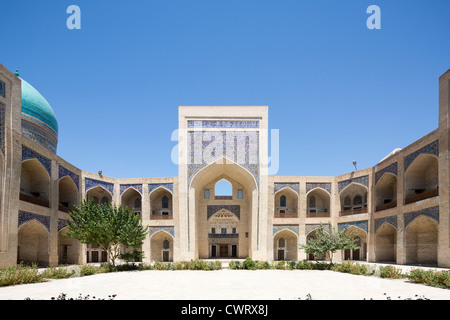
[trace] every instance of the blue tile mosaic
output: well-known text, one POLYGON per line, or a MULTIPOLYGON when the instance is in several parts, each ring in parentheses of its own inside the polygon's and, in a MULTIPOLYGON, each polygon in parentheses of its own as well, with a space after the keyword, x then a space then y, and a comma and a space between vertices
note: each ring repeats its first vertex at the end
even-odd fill
POLYGON ((432 207, 416 211, 405 213, 404 214, 404 222, 405 228, 415 219, 421 215, 429 217, 433 219, 438 223, 439 223, 439 206, 436 206, 432 207))
POLYGON ((174 237, 175 237, 174 232, 174 226, 150 226, 149 229, 149 238, 156 233, 160 231, 164 231, 168 233, 174 237))
POLYGON ((23 135, 32 140, 37 142, 44 147, 53 152, 56 153, 57 147, 57 137, 45 131, 42 127, 29 122, 24 120, 22 120, 21 130, 23 135))
POLYGON ((27 147, 23 145, 22 146, 22 161, 28 160, 31 159, 36 159, 41 163, 48 173, 50 177, 51 175, 51 162, 52 161, 47 158, 27 147))
POLYGON ((228 159, 248 170, 254 176, 257 186, 259 186, 259 133, 256 131, 188 131, 188 163, 187 167, 188 173, 188 186, 194 175, 206 166, 223 157, 228 159))
POLYGON ((338 191, 339 193, 346 187, 352 183, 358 183, 368 187, 369 176, 367 174, 366 176, 362 176, 339 182, 338 183, 338 191))
POLYGON ((398 168, 397 162, 395 162, 393 163, 382 169, 381 169, 375 173, 375 184, 377 184, 381 177, 386 173, 391 173, 397 176, 397 166, 398 168))
POLYGON ((311 183, 307 182, 306 185, 306 193, 307 193, 312 190, 316 188, 321 188, 328 192, 330 195, 331 193, 331 183, 311 183))
POLYGON ((407 169, 411 164, 417 157, 418 156, 423 153, 431 154, 437 156, 439 156, 439 141, 437 140, 431 143, 412 153, 404 157, 404 171, 408 170, 407 169))
POLYGON ((18 213, 18 227, 19 227, 29 221, 34 220, 38 221, 39 222, 50 232, 50 217, 48 216, 41 215, 25 211, 19 210, 18 213))
POLYGON ((277 233, 283 230, 289 230, 293 232, 298 236, 299 234, 299 225, 293 225, 287 224, 285 225, 273 225, 273 236, 277 233))
POLYGON ((132 188, 136 190, 142 195, 142 184, 120 184, 120 195, 121 195, 127 190, 130 188, 132 188))
POLYGON ((329 234, 330 234, 330 225, 328 224, 306 224, 305 227, 305 234, 307 235, 312 232, 318 229, 323 228, 323 230, 329 234))
POLYGON ((88 178, 85 178, 85 186, 86 192, 90 189, 95 187, 100 186, 104 188, 111 193, 112 196, 114 193, 114 184, 106 182, 88 178))
POLYGON ((154 184, 148 184, 148 192, 149 194, 153 191, 161 187, 166 189, 170 191, 173 195, 173 183, 158 183, 154 184))
POLYGON ((298 194, 299 194, 299 183, 274 183, 274 193, 276 193, 281 190, 285 188, 289 188, 293 190, 298 194))
POLYGON ((357 221, 341 223, 338 223, 338 230, 339 232, 343 230, 349 228, 347 227, 353 226, 357 227, 363 230, 367 233, 368 231, 368 220, 364 220, 362 221, 357 221))
POLYGON ((58 232, 65 228, 66 226, 67 228, 67 220, 63 219, 58 219, 58 232))
POLYGON ((389 216, 380 218, 376 218, 374 222, 375 232, 377 231, 379 227, 385 223, 386 223, 390 224, 397 229, 398 220, 397 215, 393 215, 395 216, 389 216))
POLYGON ((207 208, 207 219, 208 221, 211 217, 212 216, 219 211, 224 209, 232 213, 239 219, 240 219, 240 205, 208 205, 207 208))
POLYGON ((203 120, 199 121, 193 120, 188 120, 187 125, 188 123, 188 128, 259 128, 259 121, 240 121, 218 120, 203 120))
POLYGON ((79 189, 79 175, 76 174, 64 167, 60 165, 59 166, 59 179, 64 178, 62 177, 68 176, 70 177, 77 187, 78 191, 79 189))

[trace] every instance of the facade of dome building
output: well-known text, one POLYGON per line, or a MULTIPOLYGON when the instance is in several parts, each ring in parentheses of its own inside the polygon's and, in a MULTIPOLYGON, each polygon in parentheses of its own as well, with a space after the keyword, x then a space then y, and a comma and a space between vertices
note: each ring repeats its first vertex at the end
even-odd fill
POLYGON ((268 106, 213 107, 179 106, 179 176, 162 178, 115 178, 85 171, 57 156, 58 126, 55 114, 49 104, 35 88, 0 64, 0 267, 21 262, 41 265, 76 264, 107 261, 106 253, 94 245, 85 245, 62 236, 66 229, 69 210, 85 199, 101 203, 112 203, 132 207, 139 213, 145 226, 149 226, 149 233, 143 244, 144 262, 161 261, 180 261, 194 259, 221 259, 290 260, 319 259, 307 255, 300 247, 321 225, 329 222, 338 230, 356 231, 360 248, 335 254, 336 261, 350 260, 450 267, 450 192, 449 123, 450 101, 450 69, 439 78, 439 125, 437 129, 402 149, 396 149, 372 167, 335 176, 270 176, 268 165, 268 106), (216 185, 224 181, 231 185, 229 195, 216 193, 216 185))

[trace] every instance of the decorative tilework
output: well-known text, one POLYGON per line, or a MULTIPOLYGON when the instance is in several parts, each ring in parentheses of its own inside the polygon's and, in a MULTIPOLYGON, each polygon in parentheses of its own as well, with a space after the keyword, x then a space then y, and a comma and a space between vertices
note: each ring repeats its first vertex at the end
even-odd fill
POLYGON ((136 190, 142 195, 142 184, 120 184, 120 195, 122 195, 126 190, 130 188, 134 188, 136 190))
POLYGON ((4 156, 5 153, 5 107, 1 102, 0 104, 0 149, 4 156))
POLYGON ((204 120, 200 121, 188 120, 188 128, 259 128, 259 121, 236 121, 216 120, 204 120))
POLYGON ((338 231, 341 231, 348 228, 348 227, 353 226, 357 227, 363 230, 367 233, 368 231, 368 220, 365 220, 361 221, 357 221, 341 223, 338 223, 338 231))
POLYGON ((48 216, 41 215, 25 211, 19 210, 18 215, 18 227, 19 227, 29 221, 34 220, 35 220, 41 223, 50 233, 50 217, 48 216))
POLYGON ((306 224, 305 227, 305 231, 306 235, 307 235, 313 231, 321 228, 322 227, 324 231, 330 234, 330 225, 328 224, 306 224))
POLYGON ((212 215, 223 209, 224 209, 232 213, 239 219, 240 219, 240 206, 238 205, 208 205, 207 208, 207 220, 209 220, 212 215))
POLYGON ((420 154, 425 153, 431 154, 437 156, 439 155, 439 141, 437 140, 433 142, 410 154, 404 157, 404 171, 408 170, 407 169, 411 164, 420 154))
POLYGON ((85 184, 86 192, 90 189, 95 187, 97 186, 101 186, 111 193, 111 195, 113 195, 114 189, 114 184, 106 182, 88 178, 85 178, 85 184))
POLYGON ((165 231, 174 237, 174 226, 150 226, 149 229, 149 238, 150 238, 156 233, 160 231, 165 231))
POLYGON ((189 131, 188 146, 188 186, 194 175, 206 166, 223 157, 227 158, 248 170, 254 177, 257 185, 259 186, 259 133, 256 131, 189 131))
POLYGON ((156 184, 148 184, 149 194, 153 191, 161 187, 162 187, 168 190, 173 194, 173 183, 158 183, 156 184))
POLYGON ((293 231, 298 237, 299 233, 299 225, 273 225, 273 236, 277 233, 283 230, 288 230, 293 231))
POLYGON ((217 239, 221 239, 226 238, 230 239, 231 238, 239 238, 239 234, 234 234, 230 233, 224 234, 219 233, 213 234, 209 233, 208 236, 208 238, 217 239))
POLYGON ((375 173, 375 185, 383 175, 383 174, 387 173, 391 173, 397 176, 397 162, 395 162, 391 164, 380 170, 375 173))
POLYGON ((65 228, 67 225, 67 220, 63 219, 58 219, 58 232, 65 228))
POLYGON ((339 193, 347 186, 351 184, 352 183, 358 183, 368 187, 368 183, 369 177, 367 174, 366 176, 358 177, 351 179, 339 182, 338 183, 338 189, 339 193))
POLYGON ((66 176, 69 176, 75 184, 78 190, 79 190, 79 176, 71 171, 60 165, 59 166, 59 179, 60 179, 66 176))
POLYGON ((292 189, 293 190, 298 194, 299 194, 299 183, 274 183, 274 193, 275 193, 282 189, 287 187, 292 189))
POLYGON ((375 219, 374 223, 375 227, 375 232, 377 231, 379 227, 385 223, 389 223, 390 224, 397 229, 397 222, 398 220, 396 215, 392 216, 391 216, 380 218, 375 219))
POLYGON ((22 134, 32 140, 37 142, 44 147, 53 152, 56 153, 57 147, 57 137, 54 135, 49 133, 44 129, 42 127, 29 122, 22 119, 22 123, 21 128, 22 134))
POLYGON ((306 185, 306 193, 307 193, 312 190, 316 188, 321 188, 328 192, 330 195, 331 193, 331 183, 311 183, 307 182, 306 185))
POLYGON ((36 152, 23 145, 22 146, 22 161, 23 161, 31 159, 36 159, 44 166, 50 177, 51 175, 51 161, 47 158, 36 152))
POLYGON ((415 219, 419 216, 423 215, 429 217, 433 219, 439 223, 439 206, 436 206, 412 212, 404 213, 404 220, 405 228, 415 219))

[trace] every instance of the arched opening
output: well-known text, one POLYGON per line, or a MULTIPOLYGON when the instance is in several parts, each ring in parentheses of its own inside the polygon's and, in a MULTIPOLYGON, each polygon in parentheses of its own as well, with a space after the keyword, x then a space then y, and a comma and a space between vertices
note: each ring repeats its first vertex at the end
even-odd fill
POLYGON ((437 265, 438 231, 438 225, 436 221, 422 215, 414 219, 406 228, 406 264, 412 264, 429 265, 433 266, 437 265))
POLYGON ((324 190, 320 188, 316 188, 308 193, 307 198, 307 217, 330 217, 330 197, 329 193, 324 190))
POLYGON ((289 230, 285 229, 286 230, 282 230, 275 234, 273 241, 274 241, 274 247, 273 259, 276 261, 281 261, 286 260, 284 261, 298 260, 298 238, 296 234, 289 230))
POLYGON ((67 212, 75 207, 73 206, 78 204, 78 190, 73 180, 67 176, 60 179, 58 185, 59 207, 59 211, 67 212))
POLYGON ((161 230, 152 235, 150 239, 150 260, 152 261, 173 262, 173 242, 174 244, 173 238, 170 234, 166 232, 161 230))
POLYGON ((287 187, 287 188, 282 189, 277 192, 274 197, 275 205, 275 209, 274 218, 294 218, 298 217, 298 194, 292 189, 287 187))
POLYGON ((107 190, 100 186, 96 186, 96 187, 89 189, 86 193, 86 197, 88 201, 92 201, 97 204, 108 204, 112 203, 112 197, 111 193, 107 191, 107 190))
POLYGON ((63 236, 66 231, 65 229, 61 229, 58 234, 58 264, 78 264, 80 260, 79 258, 80 250, 81 246, 79 241, 75 239, 70 238, 63 236))
POLYGON ((405 175, 405 204, 407 204, 433 197, 438 196, 439 192, 438 173, 438 160, 435 156, 427 154, 420 154, 410 165, 407 169, 405 175))
POLYGON ((354 233, 357 240, 357 243, 356 243, 359 248, 357 249, 348 249, 343 251, 343 260, 365 261, 367 258, 367 233, 363 230, 359 228, 354 226, 349 226, 345 231, 345 233, 349 234, 350 233, 354 233))
POLYGON ((150 210, 151 214, 150 219, 173 219, 173 197, 171 192, 164 188, 161 187, 151 192, 150 197, 150 210))
POLYGON ((380 226, 376 232, 375 237, 375 253, 377 262, 394 263, 396 262, 397 248, 397 231, 390 223, 385 223, 380 226))
POLYGON ((227 180, 226 179, 222 179, 215 184, 214 189, 215 199, 218 200, 231 200, 233 196, 233 187, 231 183, 227 180))
POLYGON ((208 242, 210 250, 210 258, 225 258, 230 257, 235 258, 238 256, 239 236, 239 219, 236 215, 225 209, 220 209, 209 218, 207 223, 208 227, 208 242))
POLYGON ((20 200, 25 201, 45 207, 49 207, 49 184, 50 178, 48 173, 41 163, 36 159, 30 159, 22 162, 21 172, 20 189, 20 200))
POLYGON ((222 158, 202 169, 193 177, 189 189, 189 219, 191 219, 188 237, 191 247, 195 248, 194 253, 195 258, 206 259, 213 254, 211 246, 214 243, 219 244, 216 255, 226 256, 235 255, 239 258, 252 257, 252 241, 257 239, 252 237, 252 232, 253 214, 256 214, 258 210, 258 205, 257 201, 258 197, 257 187, 255 179, 251 173, 241 166, 225 158, 222 158), (210 230, 208 230, 208 221, 211 216, 224 208, 232 213, 237 217, 239 221, 236 234, 230 233, 221 234, 220 243, 217 238, 210 238, 210 230), (218 181, 225 179, 232 184, 233 190, 242 190, 243 198, 235 197, 228 199, 219 200, 204 197, 204 190, 212 190, 218 181))
POLYGON ((380 179, 377 183, 375 188, 376 200, 376 211, 379 211, 395 207, 397 206, 397 177, 394 175, 389 173, 385 173, 380 179))
MULTIPOLYGON (((326 260, 327 256, 328 255, 324 253, 319 256, 315 256, 312 254, 308 254, 307 259, 307 260, 316 261, 322 261, 326 260)), ((317 237, 317 230, 314 230, 309 233, 308 234, 306 238, 306 242, 307 244, 310 239, 316 239, 317 237)))
POLYGON ((129 188, 122 194, 121 199, 121 203, 122 207, 126 207, 130 210, 134 210, 135 214, 142 216, 141 215, 142 210, 141 205, 142 207, 141 200, 141 194, 133 188, 129 188))
POLYGON ((343 216, 356 214, 367 213, 367 188, 360 184, 352 183, 344 189, 340 194, 341 210, 340 215, 343 216))
POLYGON ((36 264, 39 266, 48 266, 49 262, 49 234, 47 229, 39 222, 35 220, 28 221, 20 227, 18 231, 18 256, 17 262, 27 265, 36 264))

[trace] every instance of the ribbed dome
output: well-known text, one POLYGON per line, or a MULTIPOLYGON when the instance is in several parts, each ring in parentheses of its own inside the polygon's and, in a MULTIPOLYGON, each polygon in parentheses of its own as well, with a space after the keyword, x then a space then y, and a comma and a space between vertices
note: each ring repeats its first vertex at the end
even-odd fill
POLYGON ((58 131, 58 125, 54 111, 44 97, 32 86, 27 82, 21 78, 22 98, 22 113, 31 117, 43 123, 44 127, 48 129, 51 128, 57 137, 58 131))

